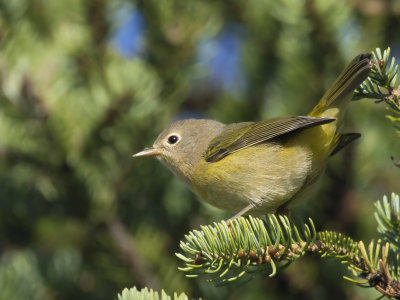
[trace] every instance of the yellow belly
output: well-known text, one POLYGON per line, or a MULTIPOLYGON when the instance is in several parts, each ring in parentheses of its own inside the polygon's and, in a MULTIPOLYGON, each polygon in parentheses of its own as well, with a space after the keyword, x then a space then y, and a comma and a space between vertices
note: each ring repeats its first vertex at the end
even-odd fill
POLYGON ((238 212, 252 202, 257 204, 256 208, 251 211, 264 213, 273 211, 291 198, 302 188, 311 169, 311 153, 306 147, 296 146, 285 147, 283 151, 282 145, 274 144, 260 144, 234 153, 217 162, 209 163, 203 160, 197 164, 194 173, 193 190, 206 201, 213 205, 222 209, 238 212))
POLYGON ((281 206, 299 202, 315 184, 325 168, 334 134, 334 126, 328 127, 317 126, 319 127, 308 129, 289 137, 287 141, 282 143, 264 143, 247 148, 231 154, 216 162, 207 162, 202 159, 195 167, 192 185, 193 190, 202 198, 209 203, 221 209, 237 212, 251 203, 255 203, 256 207, 249 213, 266 213, 273 212, 281 206))

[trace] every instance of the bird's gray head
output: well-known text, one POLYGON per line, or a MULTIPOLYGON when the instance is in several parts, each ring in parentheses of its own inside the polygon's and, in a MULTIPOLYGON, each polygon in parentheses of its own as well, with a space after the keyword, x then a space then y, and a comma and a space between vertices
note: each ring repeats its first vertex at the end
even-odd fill
POLYGON ((196 164, 207 149, 212 139, 222 132, 225 125, 217 121, 202 119, 187 119, 172 123, 169 127, 162 131, 154 143, 152 147, 146 149, 132 156, 135 157, 154 156, 162 162, 181 179, 186 183, 190 184, 192 180, 192 174, 196 164))

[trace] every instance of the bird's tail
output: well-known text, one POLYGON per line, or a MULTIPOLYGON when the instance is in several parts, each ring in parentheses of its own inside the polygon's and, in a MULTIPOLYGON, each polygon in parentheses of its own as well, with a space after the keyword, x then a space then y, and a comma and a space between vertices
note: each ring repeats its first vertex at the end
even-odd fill
POLYGON ((309 114, 309 116, 316 117, 330 117, 337 118, 339 122, 347 105, 351 99, 354 91, 367 77, 372 67, 371 60, 371 54, 365 53, 356 56, 342 72, 323 96, 319 102, 309 114))
POLYGON ((339 130, 343 117, 344 112, 352 97, 354 90, 367 78, 372 66, 371 61, 371 54, 358 54, 342 72, 310 113, 309 116, 314 117, 336 118, 336 121, 310 129, 314 131, 309 134, 314 138, 306 140, 313 151, 315 160, 326 159, 327 156, 332 155, 360 136, 359 134, 341 134, 339 130))

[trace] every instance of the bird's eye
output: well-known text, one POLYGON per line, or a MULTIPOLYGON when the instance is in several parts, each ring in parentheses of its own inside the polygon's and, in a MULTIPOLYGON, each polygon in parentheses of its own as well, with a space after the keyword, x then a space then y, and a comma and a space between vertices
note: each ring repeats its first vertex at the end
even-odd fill
POLYGON ((178 136, 174 135, 172 135, 168 137, 168 143, 170 144, 174 144, 179 140, 178 136))

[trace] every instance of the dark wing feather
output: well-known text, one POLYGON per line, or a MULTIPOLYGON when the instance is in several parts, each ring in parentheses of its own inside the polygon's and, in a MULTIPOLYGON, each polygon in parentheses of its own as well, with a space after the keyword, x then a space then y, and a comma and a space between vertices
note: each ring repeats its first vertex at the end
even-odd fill
POLYGON ((276 137, 302 129, 329 123, 335 120, 335 118, 318 118, 303 116, 297 116, 295 117, 291 117, 277 118, 254 123, 241 123, 229 125, 227 127, 221 134, 212 140, 208 149, 205 153, 204 157, 207 162, 215 162, 220 160, 230 154, 249 147, 266 141, 276 137))

